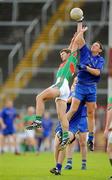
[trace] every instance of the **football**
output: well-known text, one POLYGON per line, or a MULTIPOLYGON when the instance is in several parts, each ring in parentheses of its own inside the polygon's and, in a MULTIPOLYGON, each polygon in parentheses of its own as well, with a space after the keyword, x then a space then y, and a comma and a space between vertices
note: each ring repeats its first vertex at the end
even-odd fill
POLYGON ((73 8, 72 10, 71 8, 70 15, 71 19, 78 21, 80 21, 83 17, 83 13, 82 9, 78 8, 73 8))

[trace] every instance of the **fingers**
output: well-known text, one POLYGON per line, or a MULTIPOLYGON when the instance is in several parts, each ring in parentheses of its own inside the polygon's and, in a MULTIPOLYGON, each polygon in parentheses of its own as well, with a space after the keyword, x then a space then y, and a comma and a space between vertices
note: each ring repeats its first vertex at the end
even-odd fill
POLYGON ((88 29, 87 25, 86 27, 82 27, 81 31, 84 32, 88 30, 88 29))

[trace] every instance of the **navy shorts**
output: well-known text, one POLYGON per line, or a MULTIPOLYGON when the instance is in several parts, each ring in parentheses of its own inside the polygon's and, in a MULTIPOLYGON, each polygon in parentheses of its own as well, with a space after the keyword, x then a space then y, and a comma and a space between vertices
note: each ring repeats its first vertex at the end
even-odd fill
POLYGON ((74 97, 80 100, 80 101, 85 100, 85 102, 96 102, 96 85, 86 85, 77 83, 74 91, 72 94, 72 97, 74 97))
MULTIPOLYGON (((87 118, 86 117, 82 117, 80 118, 74 119, 74 122, 73 119, 71 123, 69 123, 69 131, 73 133, 74 134, 79 131, 79 132, 83 133, 88 131, 87 118)), ((56 133, 61 131, 62 132, 61 124, 59 123, 55 130, 56 133)))
POLYGON ((16 132, 14 128, 8 129, 10 128, 7 128, 3 130, 3 134, 4 136, 16 134, 14 133, 16 132))

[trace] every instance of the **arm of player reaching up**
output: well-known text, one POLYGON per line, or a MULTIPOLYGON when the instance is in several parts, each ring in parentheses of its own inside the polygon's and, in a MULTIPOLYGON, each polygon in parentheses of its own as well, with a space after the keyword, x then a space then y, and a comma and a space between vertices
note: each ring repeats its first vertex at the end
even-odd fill
POLYGON ((82 27, 80 31, 76 37, 75 40, 74 44, 75 43, 76 43, 78 47, 78 49, 80 49, 85 45, 84 32, 86 32, 88 29, 88 27, 82 27))
POLYGON ((81 31, 82 27, 82 22, 78 22, 77 25, 77 31, 74 35, 71 41, 69 48, 71 51, 72 52, 77 51, 78 47, 77 42, 76 44, 75 39, 80 31, 81 31))

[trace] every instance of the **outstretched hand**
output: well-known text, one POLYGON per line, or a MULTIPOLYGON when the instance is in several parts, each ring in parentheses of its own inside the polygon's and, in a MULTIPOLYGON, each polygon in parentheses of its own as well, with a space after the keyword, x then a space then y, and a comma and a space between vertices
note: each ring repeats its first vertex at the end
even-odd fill
POLYGON ((88 29, 88 27, 86 26, 84 27, 82 27, 81 32, 83 33, 87 31, 88 29))

